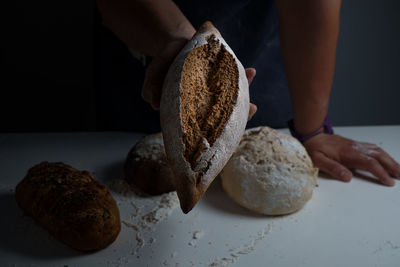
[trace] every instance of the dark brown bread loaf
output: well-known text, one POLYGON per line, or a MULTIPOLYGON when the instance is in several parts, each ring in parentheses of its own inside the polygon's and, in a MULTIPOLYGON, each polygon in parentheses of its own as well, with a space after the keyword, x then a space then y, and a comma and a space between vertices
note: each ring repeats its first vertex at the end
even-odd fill
POLYGON ((121 229, 119 211, 116 202, 106 187, 95 180, 89 172, 85 171, 79 171, 70 166, 64 164, 60 162, 55 163, 43 162, 30 168, 25 178, 16 187, 15 197, 18 204, 25 213, 33 218, 43 227, 59 240, 65 243, 75 249, 83 251, 90 251, 102 249, 110 244, 115 240, 121 229))
POLYGON ((175 190, 172 179, 172 173, 168 165, 164 149, 163 139, 161 133, 146 136, 137 142, 128 154, 124 166, 124 172, 126 181, 130 184, 138 188, 148 194, 157 195, 169 192, 175 190))

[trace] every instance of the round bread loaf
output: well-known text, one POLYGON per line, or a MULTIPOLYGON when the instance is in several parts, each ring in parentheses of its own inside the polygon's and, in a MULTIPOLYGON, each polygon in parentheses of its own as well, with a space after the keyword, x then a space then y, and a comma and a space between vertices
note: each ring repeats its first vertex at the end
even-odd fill
POLYGON ((124 166, 124 172, 126 181, 130 184, 138 188, 148 194, 157 195, 175 190, 172 180, 172 173, 168 165, 164 149, 164 145, 161 132, 156 134, 146 136, 137 142, 128 154, 124 166))
POLYGON ((242 206, 256 212, 268 215, 281 215, 294 212, 302 208, 307 201, 311 198, 313 189, 317 184, 317 179, 318 169, 314 167, 312 162, 305 149, 298 140, 286 134, 268 127, 259 127, 253 129, 247 130, 243 136, 238 148, 229 161, 221 173, 222 183, 223 188, 232 199, 242 206))

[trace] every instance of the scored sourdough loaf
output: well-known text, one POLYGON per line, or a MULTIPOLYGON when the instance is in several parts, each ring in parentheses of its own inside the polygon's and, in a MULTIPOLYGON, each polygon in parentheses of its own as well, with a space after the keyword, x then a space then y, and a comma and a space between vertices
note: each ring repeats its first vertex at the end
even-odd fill
POLYGON ((216 28, 209 22, 205 22, 177 56, 171 65, 164 82, 161 99, 160 109, 161 125, 167 158, 173 174, 173 181, 179 198, 182 211, 187 214, 196 204, 225 165, 236 148, 244 132, 247 121, 249 109, 249 98, 248 83, 244 68, 216 28))
POLYGON ((101 249, 112 243, 118 235, 121 227, 118 207, 114 199, 106 187, 95 180, 88 171, 79 171, 70 166, 59 162, 55 163, 43 162, 30 168, 26 176, 17 186, 15 192, 15 197, 18 204, 23 211, 51 233, 54 237, 75 249, 83 251, 92 251, 101 249))

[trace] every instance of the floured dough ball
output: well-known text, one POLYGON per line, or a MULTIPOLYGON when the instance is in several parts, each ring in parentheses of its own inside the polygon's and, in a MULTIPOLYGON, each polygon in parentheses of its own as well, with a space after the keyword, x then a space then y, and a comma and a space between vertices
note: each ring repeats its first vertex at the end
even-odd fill
POLYGON ((146 136, 137 142, 133 148, 130 151, 126 159, 124 166, 124 170, 125 178, 129 184, 135 186, 144 192, 152 195, 156 195, 176 190, 172 182, 172 173, 168 165, 164 149, 164 145, 161 132, 156 134, 146 136))
POLYGON ((314 167, 312 162, 305 149, 299 141, 292 137, 279 131, 266 127, 261 127, 248 130, 243 136, 239 146, 221 173, 222 185, 227 194, 240 205, 259 213, 270 215, 279 215, 291 213, 300 209, 311 198, 313 189, 317 184, 317 179, 318 169, 314 167))

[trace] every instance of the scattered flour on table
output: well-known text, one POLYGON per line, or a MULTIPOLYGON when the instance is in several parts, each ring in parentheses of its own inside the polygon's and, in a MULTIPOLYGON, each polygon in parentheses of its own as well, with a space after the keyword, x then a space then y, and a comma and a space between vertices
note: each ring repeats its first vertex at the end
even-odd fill
POLYGON ((400 249, 400 245, 393 244, 391 241, 387 240, 386 240, 383 245, 379 246, 377 249, 372 252, 372 254, 375 254, 382 251, 386 248, 395 249, 400 249))
POLYGON ((111 261, 107 261, 107 267, 112 267, 110 266, 117 267, 121 267, 126 266, 130 263, 129 262, 128 258, 124 257, 119 257, 118 259, 111 261))
MULTIPOLYGON (((159 196, 151 196, 144 194, 138 190, 133 188, 122 179, 115 179, 107 185, 113 193, 113 195, 117 202, 121 212, 121 221, 124 226, 136 232, 135 239, 131 245, 131 255, 136 255, 139 257, 141 249, 156 242, 156 240, 153 234, 156 229, 157 224, 167 219, 175 209, 179 207, 179 201, 176 192, 167 193, 159 196)), ((272 230, 273 223, 269 223, 266 227, 259 231, 254 235, 249 236, 250 239, 245 243, 237 247, 229 249, 226 255, 221 255, 221 257, 215 258, 208 266, 212 267, 221 266, 228 266, 236 263, 240 256, 248 254, 252 252, 260 241, 264 239, 272 230)), ((205 236, 205 230, 197 230, 191 231, 191 239, 187 245, 197 248, 197 242, 205 236)), ((117 261, 108 262, 117 266, 122 266, 128 264, 128 260, 124 257, 120 257, 117 261)), ((173 252, 170 256, 170 260, 176 259, 178 252, 173 252)), ((163 265, 171 265, 171 263, 165 258, 163 265)), ((180 266, 176 262, 174 266, 180 266)), ((171 233, 171 237, 175 236, 171 233)), ((191 262, 193 267, 194 262, 191 262)))
POLYGON ((171 214, 179 205, 179 201, 176 192, 167 193, 157 196, 149 196, 132 187, 123 179, 114 179, 107 185, 114 194, 113 195, 117 202, 121 213, 120 215, 122 224, 136 232, 136 243, 132 250, 132 255, 137 254, 144 246, 152 244, 157 241, 152 234, 156 230, 156 225, 168 218, 171 214))
POLYGON ((396 245, 394 244, 390 241, 386 241, 385 243, 391 247, 389 248, 395 249, 399 249, 400 247, 399 245, 396 245))
POLYGON ((240 255, 245 255, 250 253, 254 250, 258 243, 262 240, 271 232, 273 225, 273 223, 269 223, 266 227, 261 230, 254 235, 250 236, 250 240, 248 242, 241 246, 234 248, 230 249, 230 254, 231 255, 220 258, 214 259, 214 261, 207 266, 212 267, 228 266, 231 264, 233 264, 239 259, 240 255))
POLYGON ((197 241, 203 237, 205 233, 204 232, 203 230, 198 230, 194 231, 192 235, 192 240, 187 244, 194 247, 196 247, 197 243, 197 241))

